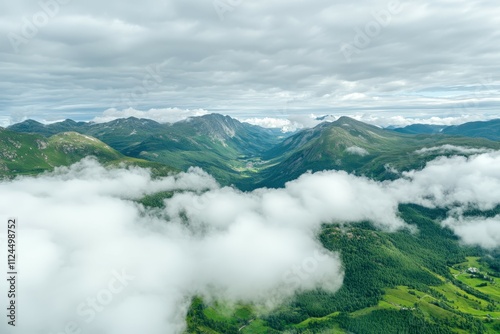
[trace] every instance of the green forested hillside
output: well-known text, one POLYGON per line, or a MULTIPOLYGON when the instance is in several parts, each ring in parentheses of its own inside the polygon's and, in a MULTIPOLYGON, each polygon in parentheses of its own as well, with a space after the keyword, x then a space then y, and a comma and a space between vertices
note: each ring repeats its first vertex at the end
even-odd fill
POLYGON ((331 294, 321 291, 313 291, 300 294, 286 304, 268 314, 260 314, 250 306, 241 305, 230 312, 220 304, 206 304, 200 299, 193 300, 188 319, 188 333, 364 333, 497 333, 500 328, 500 277, 500 273, 491 267, 485 259, 492 255, 476 248, 462 247, 452 232, 439 226, 434 219, 445 217, 445 211, 431 210, 412 205, 402 205, 400 209, 402 218, 419 229, 418 235, 407 232, 388 233, 377 231, 364 222, 351 227, 330 226, 325 225, 320 235, 323 245, 329 250, 340 251, 345 267, 344 285, 337 293, 331 294), (467 273, 468 267, 477 267, 480 271, 476 276, 467 273))

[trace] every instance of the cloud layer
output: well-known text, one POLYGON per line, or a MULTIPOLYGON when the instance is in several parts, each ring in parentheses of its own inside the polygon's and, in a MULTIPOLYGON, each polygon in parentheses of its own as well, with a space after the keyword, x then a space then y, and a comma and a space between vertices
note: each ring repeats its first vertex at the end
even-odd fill
POLYGON ((147 171, 134 168, 109 171, 92 160, 84 160, 77 164, 37 178, 24 178, 1 185, 0 216, 4 218, 17 213, 19 221, 19 241, 18 246, 20 278, 23 282, 18 298, 19 305, 23 305, 17 332, 23 334, 56 333, 75 323, 87 333, 181 333, 191 296, 200 295, 209 300, 216 298, 231 302, 244 301, 271 307, 300 290, 320 288, 334 292, 341 286, 343 274, 338 256, 323 249, 314 236, 319 226, 318 218, 310 223, 308 216, 292 225, 283 218, 270 224, 270 220, 280 212, 259 193, 247 195, 230 188, 220 189, 210 176, 198 169, 153 181, 147 171), (147 209, 133 202, 146 194, 174 190, 181 192, 168 201, 166 210, 147 209))
POLYGON ((19 220, 19 269, 23 282, 19 298, 22 314, 17 334, 57 333, 69 326, 78 326, 86 332, 123 333, 180 333, 185 325, 184 321, 191 296, 200 295, 209 301, 215 299, 233 303, 241 301, 269 307, 276 306, 298 291, 320 288, 334 292, 341 286, 343 279, 342 264, 337 254, 326 251, 315 237, 324 223, 348 223, 366 221, 383 230, 414 229, 399 218, 398 207, 402 202, 447 209, 451 216, 441 224, 452 229, 464 242, 490 248, 500 246, 499 218, 479 219, 464 218, 459 215, 467 209, 491 210, 500 204, 500 152, 490 152, 467 157, 443 157, 430 162, 423 170, 404 173, 402 178, 396 181, 380 182, 335 171, 304 174, 281 189, 260 189, 246 193, 230 187, 221 188, 213 178, 198 168, 192 168, 188 172, 153 180, 147 170, 135 168, 106 169, 91 159, 33 178, 27 177, 1 183, 0 218, 4 220, 15 215, 19 220), (162 191, 175 191, 174 196, 166 200, 162 210, 144 207, 135 200, 162 191))
POLYGON ((153 120, 162 123, 173 123, 184 120, 190 117, 200 117, 209 113, 205 110, 200 109, 194 110, 185 110, 177 108, 153 109, 143 111, 132 108, 128 108, 123 110, 112 109, 105 110, 102 115, 96 117, 91 121, 98 123, 103 123, 112 121, 117 119, 133 117, 153 120))

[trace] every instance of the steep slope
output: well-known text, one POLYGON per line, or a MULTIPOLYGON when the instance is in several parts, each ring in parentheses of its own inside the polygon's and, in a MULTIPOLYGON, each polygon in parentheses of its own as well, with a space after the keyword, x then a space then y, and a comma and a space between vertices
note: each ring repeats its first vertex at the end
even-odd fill
MULTIPOLYGON (((347 117, 343 117, 332 123, 324 123, 314 128, 297 133, 266 153, 265 157, 271 161, 268 168, 262 172, 263 179, 257 186, 279 187, 309 170, 316 171, 327 169, 343 170, 377 179, 392 179, 398 176, 398 173, 405 170, 422 168, 427 162, 444 153, 439 150, 416 153, 421 149, 446 145, 496 149, 500 149, 500 143, 479 139, 441 135, 413 135, 399 133, 363 123, 347 117)), ((450 154, 457 153, 450 150, 450 154)))
POLYGON ((259 155, 265 150, 279 142, 279 137, 273 132, 263 128, 243 123, 229 117, 215 114, 192 118, 166 126, 166 131, 153 134, 138 144, 132 145, 122 151, 124 154, 149 160, 168 164, 181 169, 185 169, 191 166, 200 166, 215 176, 221 183, 226 184, 244 182, 253 174, 253 162, 259 162, 259 155))
POLYGON ((211 139, 215 143, 219 142, 224 146, 231 146, 241 154, 252 155, 256 155, 260 154, 279 142, 279 138, 275 131, 270 130, 260 127, 241 122, 228 116, 223 116, 219 114, 212 114, 203 116, 189 119, 189 120, 175 124, 179 133, 189 133, 191 128, 195 130, 197 136, 205 136, 211 139))

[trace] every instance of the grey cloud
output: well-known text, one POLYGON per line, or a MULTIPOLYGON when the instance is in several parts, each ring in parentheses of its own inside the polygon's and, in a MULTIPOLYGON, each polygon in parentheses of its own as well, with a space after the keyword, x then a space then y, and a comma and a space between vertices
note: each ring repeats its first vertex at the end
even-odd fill
POLYGON ((109 122, 116 119, 123 118, 134 117, 138 118, 151 119, 161 123, 174 123, 192 117, 202 116, 209 113, 205 110, 200 109, 196 110, 182 110, 177 108, 157 109, 151 109, 147 111, 143 111, 130 108, 121 111, 113 108, 107 110, 100 116, 95 117, 92 121, 99 123, 109 122))
POLYGON ((158 108, 204 109, 240 117, 275 117, 291 97, 297 99, 296 109, 286 114, 317 112, 323 110, 345 114, 371 111, 376 114, 392 113, 395 109, 407 115, 444 113, 453 115, 469 113, 493 114, 497 112, 499 77, 492 76, 490 88, 476 95, 477 87, 492 73, 497 73, 498 34, 496 34, 498 7, 489 1, 457 2, 452 6, 445 0, 432 2, 402 1, 403 9, 350 63, 346 63, 340 51, 340 44, 351 42, 356 36, 356 28, 362 29, 374 19, 372 12, 386 9, 390 1, 363 2, 327 2, 243 1, 220 20, 210 1, 203 2, 168 0, 161 2, 146 1, 139 4, 118 2, 72 1, 60 8, 59 12, 15 55, 6 35, 10 32, 19 33, 25 16, 29 18, 41 9, 37 3, 20 2, 6 5, 0 30, 4 37, 0 43, 0 68, 3 74, 0 84, 3 117, 17 120, 27 117, 59 119, 69 117, 89 120, 110 107, 121 109, 132 107, 124 103, 113 105, 122 94, 129 94, 144 78, 146 66, 163 64, 162 84, 142 96, 135 107, 142 110, 158 108), (478 102, 466 110, 459 106, 471 98, 478 102), (364 100, 348 100, 354 93, 366 96, 364 100), (464 92, 459 95, 453 94, 458 88, 464 92))

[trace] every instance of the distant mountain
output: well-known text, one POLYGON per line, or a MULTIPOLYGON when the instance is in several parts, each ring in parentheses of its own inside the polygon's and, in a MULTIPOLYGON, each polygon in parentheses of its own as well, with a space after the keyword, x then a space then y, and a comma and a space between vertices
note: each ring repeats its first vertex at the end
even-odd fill
POLYGON ((9 130, 17 132, 26 133, 33 133, 42 135, 46 137, 49 137, 56 134, 64 132, 72 132, 70 131, 81 132, 76 130, 82 129, 86 127, 88 123, 82 122, 76 122, 68 119, 61 122, 45 125, 41 123, 34 120, 27 120, 21 123, 15 124, 8 127, 9 130))
POLYGON ((484 138, 496 141, 500 141, 500 119, 495 119, 495 120, 480 122, 471 122, 456 126, 433 125, 423 124, 415 124, 400 128, 395 128, 391 130, 401 133, 412 134, 443 134, 466 137, 479 138, 484 138))
POLYGON ((181 169, 185 169, 191 166, 200 166, 215 176, 222 184, 230 184, 242 179, 249 179, 253 174, 255 167, 254 163, 259 163, 261 153, 279 142, 279 138, 276 133, 263 128, 240 122, 227 116, 212 114, 204 116, 192 118, 169 125, 165 125, 165 130, 154 134, 135 144, 129 146, 121 151, 127 155, 168 164, 181 169))
POLYGON ((478 138, 486 138, 491 140, 500 141, 500 119, 490 120, 492 121, 478 122, 471 122, 456 126, 450 126, 444 129, 443 132, 445 134, 462 136, 478 138))
POLYGON ((275 131, 241 122, 228 116, 224 116, 217 114, 211 114, 203 116, 190 118, 184 121, 173 124, 172 126, 179 135, 183 136, 190 134, 195 137, 199 137, 203 136, 208 138, 214 143, 220 143, 224 146, 226 145, 235 149, 241 154, 250 155, 257 155, 266 150, 271 146, 277 144, 279 141, 275 131))
POLYGON ((133 143, 137 143, 154 134, 159 132, 164 131, 165 127, 155 121, 132 117, 125 119, 118 119, 107 123, 77 122, 70 120, 66 120, 62 122, 49 124, 45 125, 33 120, 28 120, 8 127, 8 130, 25 133, 36 133, 48 137, 59 133, 72 131, 92 136, 97 138, 105 142, 117 150, 121 150, 133 143))
POLYGON ((438 125, 418 124, 414 124, 401 128, 395 128, 391 129, 393 130, 400 133, 413 134, 433 134, 442 133, 443 129, 447 127, 443 125, 438 125))

